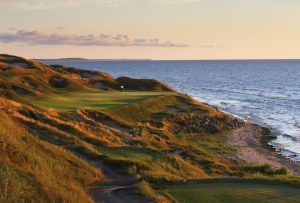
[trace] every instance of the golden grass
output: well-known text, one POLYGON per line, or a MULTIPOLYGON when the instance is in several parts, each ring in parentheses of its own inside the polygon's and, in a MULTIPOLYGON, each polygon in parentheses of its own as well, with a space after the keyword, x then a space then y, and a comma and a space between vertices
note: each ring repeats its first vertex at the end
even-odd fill
POLYGON ((142 194, 148 197, 149 197, 159 203, 166 203, 170 202, 167 198, 161 195, 153 190, 148 182, 144 181, 142 181, 138 183, 137 188, 142 194))
POLYGON ((89 184, 98 179, 101 180, 101 173, 76 157, 69 152, 57 146, 47 143, 36 138, 29 133, 23 128, 17 125, 15 120, 13 120, 5 113, 1 111, 0 116, 1 123, 0 126, 0 161, 5 164, 1 169, 1 176, 6 178, 0 180, 1 184, 5 186, 1 197, 5 202, 12 198, 19 201, 34 200, 41 201, 49 199, 58 201, 73 202, 91 202, 90 197, 86 195, 84 188, 89 184))
POLYGON ((137 103, 136 103, 107 110, 110 114, 115 115, 120 119, 122 119, 132 123, 135 123, 148 120, 151 119, 151 116, 156 113, 160 113, 165 112, 169 109, 168 105, 171 105, 177 102, 175 93, 167 95, 166 95, 149 99, 143 102, 137 103))

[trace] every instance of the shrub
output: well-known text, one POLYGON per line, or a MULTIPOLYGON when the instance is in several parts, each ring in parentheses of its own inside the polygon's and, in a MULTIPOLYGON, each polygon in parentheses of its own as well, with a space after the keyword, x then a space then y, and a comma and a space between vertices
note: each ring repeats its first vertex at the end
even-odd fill
POLYGON ((144 181, 139 182, 138 186, 137 187, 140 192, 144 195, 148 197, 149 197, 157 202, 162 203, 170 202, 165 198, 165 197, 155 192, 151 187, 149 183, 143 180, 144 181))
POLYGON ((246 166, 242 167, 241 172, 253 174, 256 173, 260 173, 264 175, 272 176, 277 175, 287 175, 288 172, 286 168, 282 167, 283 168, 275 168, 268 164, 263 164, 265 165, 255 166, 246 166))

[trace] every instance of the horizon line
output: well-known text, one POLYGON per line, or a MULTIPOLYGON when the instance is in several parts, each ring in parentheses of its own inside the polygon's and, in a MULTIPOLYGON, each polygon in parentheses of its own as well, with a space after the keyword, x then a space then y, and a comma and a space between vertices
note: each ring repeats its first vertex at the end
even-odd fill
POLYGON ((209 59, 162 59, 142 58, 135 58, 137 59, 131 58, 89 58, 71 57, 67 57, 65 58, 31 58, 31 60, 45 61, 50 60, 48 61, 53 60, 53 61, 58 60, 71 60, 69 61, 76 60, 80 61, 89 60, 109 61, 258 61, 271 60, 275 61, 284 60, 300 60, 300 58, 240 58, 242 59, 237 58, 233 58, 225 59, 227 58, 221 59, 223 58, 209 59))

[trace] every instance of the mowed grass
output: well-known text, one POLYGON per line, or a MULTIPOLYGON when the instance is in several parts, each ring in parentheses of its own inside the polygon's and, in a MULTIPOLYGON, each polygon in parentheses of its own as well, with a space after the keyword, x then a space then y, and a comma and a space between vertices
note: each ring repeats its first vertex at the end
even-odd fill
POLYGON ((191 185, 173 185, 158 189, 157 191, 167 196, 175 202, 188 203, 220 203, 218 202, 227 203, 241 202, 245 203, 249 202, 253 203, 278 202, 300 202, 300 187, 290 186, 286 184, 273 184, 251 183, 201 183, 203 184, 191 185))
POLYGON ((145 100, 149 98, 160 96, 172 93, 168 92, 147 92, 143 91, 139 92, 133 92, 103 91, 87 91, 83 92, 69 92, 61 94, 52 94, 47 96, 37 97, 34 98, 30 101, 34 104, 42 108, 48 109, 50 108, 62 111, 74 111, 78 108, 95 109, 104 109, 111 108, 117 106, 129 104, 134 103, 145 100))

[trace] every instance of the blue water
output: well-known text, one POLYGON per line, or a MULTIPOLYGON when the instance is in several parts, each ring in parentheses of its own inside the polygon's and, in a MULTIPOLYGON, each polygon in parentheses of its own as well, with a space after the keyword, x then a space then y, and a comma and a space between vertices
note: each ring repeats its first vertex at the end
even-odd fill
POLYGON ((300 60, 273 60, 215 61, 107 61, 87 60, 89 61, 67 60, 63 61, 42 61, 48 64, 63 64, 67 66, 73 66, 88 69, 95 69, 107 72, 116 77, 121 76, 129 76, 139 78, 156 78, 166 83, 182 92, 187 93, 195 98, 217 106, 224 111, 229 112, 249 121, 266 125, 273 128, 279 136, 270 143, 277 147, 279 152, 295 160, 300 161, 300 60))

